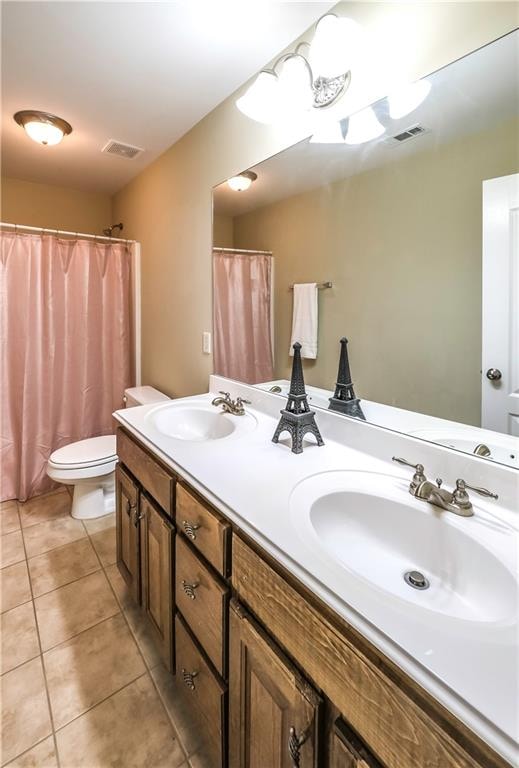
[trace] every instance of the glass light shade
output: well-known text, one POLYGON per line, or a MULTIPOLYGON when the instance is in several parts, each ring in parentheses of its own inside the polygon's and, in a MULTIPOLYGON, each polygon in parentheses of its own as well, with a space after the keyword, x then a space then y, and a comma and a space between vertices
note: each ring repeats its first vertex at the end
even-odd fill
POLYGON ((238 175, 227 180, 227 185, 234 191, 246 191, 250 187, 252 183, 252 179, 250 177, 243 175, 238 175))
POLYGON ((426 80, 422 80, 403 86, 389 94, 388 98, 390 118, 397 119, 403 117, 416 109, 427 97, 431 89, 431 83, 426 80))
POLYGON ((319 76, 327 78, 335 78, 351 70, 360 47, 361 27, 351 19, 327 14, 318 22, 313 40, 310 47, 309 59, 315 79, 319 76))
POLYGON ((279 95, 280 105, 285 113, 292 110, 301 112, 310 109, 313 104, 313 93, 311 85, 311 74, 305 61, 301 56, 297 55, 286 60, 281 66, 279 73, 279 95))
POLYGON ((35 121, 25 122, 23 127, 30 138, 36 142, 45 145, 56 145, 63 139, 64 133, 59 127, 46 122, 35 121))
POLYGON ((376 138, 384 133, 385 129, 378 120, 372 108, 368 107, 361 111, 350 116, 345 143, 351 145, 361 144, 376 138))
POLYGON ((237 100, 236 104, 239 110, 248 117, 258 122, 269 124, 274 121, 278 115, 280 102, 279 97, 279 84, 277 76, 274 73, 261 71, 255 80, 242 97, 237 100))
POLYGON ((311 137, 310 143, 323 144, 344 144, 344 138, 340 122, 329 122, 320 126, 311 137))

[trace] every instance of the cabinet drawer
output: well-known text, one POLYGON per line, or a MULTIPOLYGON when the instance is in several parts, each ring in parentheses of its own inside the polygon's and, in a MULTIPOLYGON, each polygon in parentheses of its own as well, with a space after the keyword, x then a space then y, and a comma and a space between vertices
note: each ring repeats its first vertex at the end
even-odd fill
POLYGON ((143 449, 126 434, 122 429, 117 428, 117 454, 120 462, 125 465, 151 496, 157 501, 164 511, 171 515, 174 486, 174 478, 143 449))
POLYGON ((181 537, 176 538, 176 583, 175 587, 176 605, 219 673, 224 677, 226 673, 225 640, 227 629, 227 605, 229 597, 229 589, 221 583, 181 537))
POLYGON ((225 709, 226 689, 210 669, 183 624, 178 615, 175 620, 176 666, 175 689, 182 713, 189 725, 190 741, 194 742, 193 747, 202 764, 212 768, 221 768, 226 748, 226 738, 225 709))
POLYGON ((226 522, 215 512, 209 509, 191 492, 179 483, 177 487, 176 508, 176 518, 177 528, 183 531, 198 551, 202 553, 215 569, 224 576, 230 575, 230 562, 229 553, 231 526, 226 522))

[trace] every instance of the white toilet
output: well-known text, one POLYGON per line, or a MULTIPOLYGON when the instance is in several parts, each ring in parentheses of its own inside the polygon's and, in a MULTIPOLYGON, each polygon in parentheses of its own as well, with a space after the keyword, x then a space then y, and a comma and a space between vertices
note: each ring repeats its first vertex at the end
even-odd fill
MULTIPOLYGON (((57 482, 68 485, 74 485, 73 500, 71 514, 76 519, 89 519, 103 516, 115 511, 115 469, 117 461, 115 434, 90 438, 69 444, 53 452, 47 464, 47 475, 57 482)), ((125 390, 125 406, 130 407, 168 400, 167 396, 150 386, 140 386, 125 390)))

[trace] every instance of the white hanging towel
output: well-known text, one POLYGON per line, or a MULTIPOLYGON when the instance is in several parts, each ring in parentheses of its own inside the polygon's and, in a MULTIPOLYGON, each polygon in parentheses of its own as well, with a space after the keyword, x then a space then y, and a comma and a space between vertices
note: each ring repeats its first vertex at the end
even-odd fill
POLYGON ((317 355, 318 329, 318 290, 317 283, 306 283, 304 284, 295 284, 293 290, 293 316, 291 340, 289 354, 293 355, 292 345, 298 341, 301 345, 301 357, 315 359, 317 355))

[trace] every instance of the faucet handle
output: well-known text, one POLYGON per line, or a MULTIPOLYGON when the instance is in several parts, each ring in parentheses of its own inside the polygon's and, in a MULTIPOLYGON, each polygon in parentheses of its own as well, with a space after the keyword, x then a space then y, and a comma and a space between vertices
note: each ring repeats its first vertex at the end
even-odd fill
POLYGON ((219 394, 225 396, 223 397, 227 400, 230 400, 230 393, 228 392, 223 391, 219 391, 219 394))
POLYGON ((411 467, 411 468, 416 469, 411 482, 411 488, 416 489, 419 485, 427 480, 424 471, 424 467, 421 463, 416 464, 412 464, 403 458, 393 456, 392 461, 411 467))
POLYGON ((476 492, 480 495, 486 497, 492 498, 498 500, 498 495, 484 488, 471 486, 465 482, 462 478, 456 480, 456 487, 455 494, 464 494, 468 497, 466 493, 467 488, 476 492))
POLYGON ((237 405, 247 404, 251 404, 251 401, 244 399, 238 396, 236 400, 237 405))

